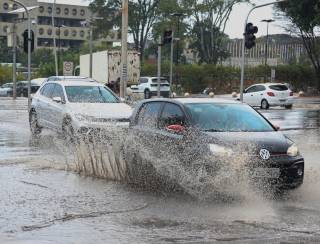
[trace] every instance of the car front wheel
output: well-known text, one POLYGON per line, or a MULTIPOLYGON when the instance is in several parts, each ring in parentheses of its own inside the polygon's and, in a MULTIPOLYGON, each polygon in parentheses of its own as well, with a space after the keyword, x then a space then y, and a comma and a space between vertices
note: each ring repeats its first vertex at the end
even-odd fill
POLYGON ((263 99, 261 102, 261 109, 265 109, 265 110, 269 109, 269 104, 267 100, 263 99))
POLYGON ((65 119, 62 126, 62 132, 65 140, 70 141, 74 141, 74 130, 71 124, 71 119, 65 119))
POLYGON ((38 123, 37 115, 35 111, 32 111, 30 114, 29 122, 30 124, 30 129, 33 136, 36 136, 40 134, 42 129, 41 128, 38 123))

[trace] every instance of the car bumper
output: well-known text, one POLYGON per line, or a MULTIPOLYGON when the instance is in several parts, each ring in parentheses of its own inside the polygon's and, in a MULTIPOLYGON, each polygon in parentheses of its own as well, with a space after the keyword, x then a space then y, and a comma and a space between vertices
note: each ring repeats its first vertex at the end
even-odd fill
POLYGON ((303 184, 304 176, 304 159, 301 157, 277 156, 279 157, 274 158, 272 162, 266 165, 253 167, 252 170, 258 167, 267 168, 279 169, 279 173, 278 177, 272 178, 252 177, 253 182, 261 184, 262 183, 266 183, 279 189, 293 189, 298 187, 303 184))
POLYGON ((290 98, 282 98, 284 99, 274 98, 270 99, 268 102, 270 106, 288 106, 293 105, 294 101, 293 98, 289 97, 290 98))
POLYGON ((129 127, 129 121, 127 122, 112 121, 108 122, 85 122, 75 121, 72 126, 77 135, 83 135, 81 136, 87 135, 91 135, 98 136, 111 131, 126 131, 129 127))

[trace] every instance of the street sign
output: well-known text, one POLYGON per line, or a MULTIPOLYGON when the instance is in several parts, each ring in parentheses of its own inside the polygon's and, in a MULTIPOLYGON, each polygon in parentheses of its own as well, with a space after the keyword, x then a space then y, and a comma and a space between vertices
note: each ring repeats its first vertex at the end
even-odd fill
POLYGON ((72 76, 73 74, 73 69, 74 65, 73 62, 71 62, 65 61, 63 64, 63 75, 66 76, 72 76))

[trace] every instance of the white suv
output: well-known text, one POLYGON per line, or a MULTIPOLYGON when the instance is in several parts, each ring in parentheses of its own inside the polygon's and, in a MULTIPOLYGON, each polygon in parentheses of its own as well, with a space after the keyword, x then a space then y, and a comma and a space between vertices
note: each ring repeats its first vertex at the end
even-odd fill
MULTIPOLYGON (((158 77, 141 77, 138 85, 134 85, 130 87, 133 93, 137 93, 144 94, 144 98, 147 99, 157 95, 158 87, 158 77)), ((160 95, 163 97, 169 97, 170 93, 170 85, 167 79, 162 77, 161 76, 160 91, 160 95)))
POLYGON ((82 80, 73 80, 71 81, 65 80, 63 81, 49 81, 43 84, 33 98, 31 108, 29 115, 30 128, 33 135, 37 135, 41 133, 42 128, 50 129, 58 132, 62 132, 65 136, 72 137, 77 133, 86 134, 97 129, 112 125, 128 126, 130 117, 133 109, 128 105, 124 103, 108 88, 103 85, 96 82, 85 82, 82 80))
POLYGON ((291 109, 293 105, 293 93, 285 84, 277 83, 266 83, 262 84, 256 84, 251 86, 245 90, 243 96, 244 102, 252 106, 260 107, 263 109, 268 109, 272 106, 282 106, 288 109, 291 109))

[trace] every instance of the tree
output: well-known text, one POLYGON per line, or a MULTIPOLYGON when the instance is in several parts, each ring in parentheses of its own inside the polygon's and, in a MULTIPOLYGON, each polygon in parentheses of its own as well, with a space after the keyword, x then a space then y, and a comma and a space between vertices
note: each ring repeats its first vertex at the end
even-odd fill
POLYGON ((243 2, 248 2, 248 0, 205 0, 201 1, 195 0, 182 0, 183 5, 189 12, 190 20, 193 24, 192 33, 194 41, 194 46, 198 49, 201 60, 201 62, 217 64, 219 58, 225 56, 223 49, 224 42, 226 39, 226 35, 224 34, 226 25, 233 8, 237 4, 243 2))
POLYGON ((320 23, 320 4, 319 0, 303 0, 305 1, 297 0, 292 0, 284 2, 278 4, 277 8, 281 10, 284 14, 285 18, 289 19, 292 24, 294 28, 290 30, 294 30, 302 39, 308 55, 310 59, 318 80, 317 83, 317 87, 320 91, 320 39, 317 33, 319 33, 320 23))
MULTIPOLYGON (((144 53, 144 49, 146 45, 147 40, 150 35, 152 28, 154 24, 158 18, 157 11, 158 5, 159 7, 160 0, 133 0, 129 2, 129 32, 133 35, 134 45, 135 49, 141 53, 141 59, 143 59, 144 53)), ((121 15, 122 1, 118 0, 94 0, 90 5, 93 12, 104 18, 104 20, 97 20, 96 25, 97 29, 106 34, 107 34, 111 27, 121 27, 121 15)))

